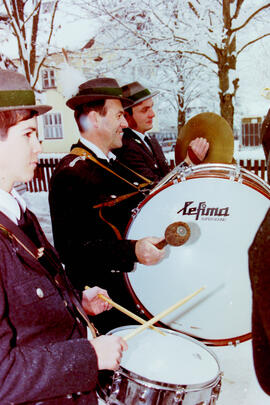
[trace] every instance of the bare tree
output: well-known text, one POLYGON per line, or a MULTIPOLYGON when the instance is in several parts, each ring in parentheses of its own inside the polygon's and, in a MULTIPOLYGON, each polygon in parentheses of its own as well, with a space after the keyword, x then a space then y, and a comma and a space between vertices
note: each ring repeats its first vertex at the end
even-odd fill
POLYGON ((53 0, 49 1, 39 0, 3 0, 3 6, 4 10, 0 24, 4 25, 6 30, 14 36, 17 44, 19 64, 23 71, 32 88, 37 90, 37 84, 40 74, 40 70, 46 59, 51 42, 54 29, 55 29, 55 18, 60 0, 53 0))
MULTIPOLYGON (((196 95, 201 98, 202 105, 205 97, 213 97, 211 91, 216 87, 215 97, 219 103, 221 115, 233 126, 234 114, 234 101, 239 85, 239 79, 236 68, 239 55, 248 48, 264 38, 269 37, 270 31, 268 27, 270 4, 266 1, 261 0, 259 6, 246 0, 171 0, 167 2, 159 0, 143 0, 139 2, 132 0, 96 0, 92 2, 85 0, 85 11, 100 19, 101 23, 100 40, 103 44, 104 50, 109 49, 111 53, 118 52, 118 62, 132 52, 136 54, 139 61, 143 64, 168 68, 170 64, 170 71, 174 71, 176 80, 182 84, 178 86, 177 95, 179 112, 178 116, 179 126, 183 125, 185 118, 185 112, 193 101, 187 90, 190 85, 196 88, 196 95), (183 73, 188 65, 189 78, 183 73), (254 30, 253 38, 251 27, 256 26, 258 34, 254 30), (186 95, 189 94, 189 103, 186 95)), ((134 63, 133 58, 129 63, 134 63)))

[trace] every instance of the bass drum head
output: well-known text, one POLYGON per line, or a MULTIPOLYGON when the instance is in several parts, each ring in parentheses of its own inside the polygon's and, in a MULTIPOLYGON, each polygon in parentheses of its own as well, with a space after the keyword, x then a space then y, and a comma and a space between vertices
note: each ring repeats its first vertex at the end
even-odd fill
POLYGON ((207 165, 196 166, 191 173, 166 185, 146 198, 138 208, 138 212, 130 222, 126 235, 127 239, 138 239, 150 235, 162 237, 168 225, 178 221, 188 223, 190 230, 190 237, 183 246, 166 246, 167 254, 161 262, 152 266, 137 264, 135 272, 125 274, 125 279, 131 294, 137 305, 149 318, 159 313, 203 286, 205 290, 161 320, 161 325, 174 330, 185 333, 211 345, 223 345, 240 342, 250 338, 251 326, 251 292, 248 268, 248 249, 269 207, 270 187, 258 177, 244 169, 231 165, 207 165))

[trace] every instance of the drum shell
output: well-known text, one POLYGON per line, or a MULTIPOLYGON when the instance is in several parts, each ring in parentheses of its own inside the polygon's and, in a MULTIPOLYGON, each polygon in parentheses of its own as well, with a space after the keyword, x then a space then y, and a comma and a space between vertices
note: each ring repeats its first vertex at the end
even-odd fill
MULTIPOLYGON (((178 384, 180 385, 166 383, 153 380, 147 378, 139 375, 121 366, 118 371, 112 372, 107 371, 101 372, 99 378, 98 391, 101 398, 105 400, 107 404, 114 405, 138 405, 142 404, 147 405, 173 405, 177 404, 186 405, 214 405, 218 398, 221 387, 221 376, 220 369, 215 377, 203 384, 178 384)), ((172 334, 188 340, 205 348, 209 353, 210 351, 204 344, 200 343, 194 339, 171 330, 166 330, 166 333, 172 334)), ((132 328, 135 326, 126 326, 128 327, 118 328, 108 333, 112 334, 120 330, 132 328)), ((218 365, 217 357, 211 351, 211 354, 216 360, 218 365)), ((179 364, 179 367, 187 367, 187 365, 179 364)))

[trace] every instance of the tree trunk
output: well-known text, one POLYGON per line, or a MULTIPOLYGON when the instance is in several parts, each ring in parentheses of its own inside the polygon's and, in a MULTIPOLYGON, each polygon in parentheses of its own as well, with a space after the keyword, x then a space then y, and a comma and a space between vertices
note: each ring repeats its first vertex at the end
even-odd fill
POLYGON ((184 108, 184 102, 183 97, 179 94, 177 95, 178 101, 178 122, 177 124, 178 130, 177 132, 179 136, 179 134, 181 129, 184 125, 186 121, 186 112, 184 108))

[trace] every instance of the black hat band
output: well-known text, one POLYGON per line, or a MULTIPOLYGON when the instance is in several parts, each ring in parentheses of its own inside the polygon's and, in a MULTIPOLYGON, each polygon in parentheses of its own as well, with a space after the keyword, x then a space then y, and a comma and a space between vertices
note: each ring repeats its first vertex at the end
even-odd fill
POLYGON ((96 94, 105 95, 118 96, 122 96, 122 90, 121 88, 117 88, 99 87, 101 88, 98 87, 94 88, 89 88, 81 90, 79 92, 77 96, 86 95, 96 94))
POLYGON ((151 92, 147 89, 145 89, 131 96, 126 96, 130 99, 134 101, 137 101, 147 96, 151 96, 151 92))
POLYGON ((33 105, 35 105, 35 96, 33 91, 31 90, 3 90, 1 91, 0 92, 0 107, 22 106, 33 105))

